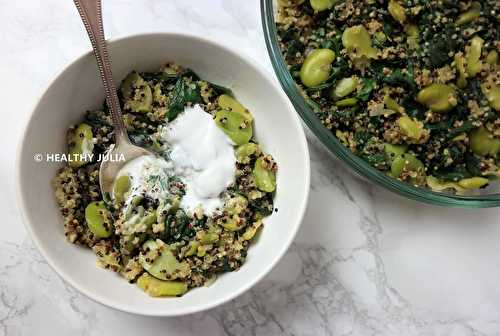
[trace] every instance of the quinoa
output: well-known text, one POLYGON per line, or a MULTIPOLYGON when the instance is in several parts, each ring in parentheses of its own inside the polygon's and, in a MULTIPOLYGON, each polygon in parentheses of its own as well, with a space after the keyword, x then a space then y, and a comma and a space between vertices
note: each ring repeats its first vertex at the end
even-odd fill
MULTIPOLYGON (((169 191, 168 199, 151 199, 147 197, 138 197, 128 204, 124 200, 110 199, 101 194, 99 183, 99 163, 95 158, 107 152, 114 141, 113 128, 105 101, 102 109, 86 112, 83 122, 68 129, 68 153, 74 153, 77 149, 85 148, 95 155, 91 162, 76 161, 61 168, 53 181, 56 200, 63 218, 65 236, 69 242, 92 249, 96 255, 98 266, 114 271, 132 283, 136 283, 151 296, 181 295, 190 288, 207 285, 213 282, 219 274, 238 270, 244 263, 254 235, 263 227, 262 221, 274 211, 274 190, 260 190, 256 170, 256 162, 261 159, 267 177, 275 178, 278 166, 271 155, 263 153, 254 137, 234 149, 237 159, 234 182, 220 195, 225 205, 210 216, 205 215, 200 207, 189 213, 179 206, 185 187, 181 180, 174 178, 160 182, 165 184, 169 191), (90 225, 88 211, 92 206, 97 210, 102 226, 97 230, 90 225)), ((231 116, 238 111, 219 104, 220 96, 232 97, 232 92, 228 89, 201 79, 192 71, 173 63, 168 63, 157 72, 131 73, 122 83, 119 97, 123 111, 123 118, 131 141, 135 144, 160 153, 159 149, 165 146, 159 134, 162 127, 175 119, 185 106, 198 104, 215 118, 218 110, 223 110, 231 116)), ((235 100, 230 101, 234 104, 240 104, 235 100)), ((251 124, 245 121, 244 126, 251 124)))
POLYGON ((330 1, 330 6, 313 8, 328 1, 291 0, 286 2, 280 1, 276 20, 279 45, 290 72, 305 100, 327 129, 355 154, 383 173, 416 186, 462 193, 467 191, 457 185, 475 180, 472 189, 485 186, 499 175, 500 136, 498 131, 500 102, 500 65, 498 60, 500 29, 500 3, 494 0, 480 1, 395 0, 383 1, 330 1), (320 51, 332 59, 331 63, 323 62, 324 77, 311 83, 307 75, 312 58, 320 51), (357 83, 346 95, 338 96, 337 89, 344 79, 353 79, 357 83), (418 169, 420 177, 407 172, 418 169), (404 165, 398 158, 407 158, 404 165), (395 149, 399 155, 391 155, 395 149))

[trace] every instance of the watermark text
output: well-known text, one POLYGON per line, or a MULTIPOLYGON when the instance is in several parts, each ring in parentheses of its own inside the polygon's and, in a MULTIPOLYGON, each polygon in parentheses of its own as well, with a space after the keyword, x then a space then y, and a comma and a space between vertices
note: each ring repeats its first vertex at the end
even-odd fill
POLYGON ((37 162, 67 163, 78 162, 103 162, 107 161, 114 162, 124 162, 126 157, 122 154, 97 154, 91 153, 87 154, 67 153, 36 153, 33 158, 37 162))

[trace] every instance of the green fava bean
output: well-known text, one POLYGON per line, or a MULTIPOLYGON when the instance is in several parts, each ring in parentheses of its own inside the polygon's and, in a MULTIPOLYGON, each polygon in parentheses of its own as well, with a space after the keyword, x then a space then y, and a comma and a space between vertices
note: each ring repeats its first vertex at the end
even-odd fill
POLYGON ((321 11, 323 11, 331 8, 340 0, 310 0, 310 4, 313 9, 318 12, 321 11))
POLYGON ((419 46, 419 38, 420 32, 418 26, 414 24, 409 24, 405 31, 407 36, 407 42, 410 48, 413 49, 417 49, 419 46))
POLYGON ((219 96, 217 101, 220 108, 226 110, 238 113, 245 117, 249 122, 253 122, 253 117, 249 110, 245 108, 242 104, 235 99, 229 96, 229 95, 224 94, 219 96))
POLYGON ((244 196, 240 195, 234 195, 226 201, 224 209, 228 214, 232 216, 234 215, 238 215, 244 212, 246 209, 248 205, 248 201, 244 196))
POLYGON ((356 98, 348 98, 340 100, 336 102, 335 101, 335 106, 340 107, 346 107, 353 106, 357 105, 358 101, 358 99, 356 98))
POLYGON ((92 127, 87 124, 82 123, 75 129, 72 137, 70 137, 69 150, 69 156, 70 160, 68 162, 69 166, 74 167, 79 167, 89 162, 90 162, 90 156, 93 152, 94 145, 93 138, 92 127))
POLYGON ((137 283, 138 287, 145 291, 148 294, 153 297, 172 296, 180 296, 187 292, 188 288, 187 284, 183 282, 177 281, 166 281, 157 279, 153 277, 146 273, 144 273, 138 278, 137 283))
POLYGON ((408 146, 404 145, 398 145, 388 144, 388 143, 384 145, 384 150, 389 161, 391 162, 397 157, 404 154, 408 150, 408 146))
POLYGON ((419 140, 421 137, 423 133, 423 123, 419 121, 413 119, 407 116, 403 116, 399 118, 398 118, 396 122, 396 123, 400 128, 402 133, 412 139, 419 140))
POLYGON ((258 189, 265 192, 273 192, 276 188, 276 172, 272 169, 271 165, 265 157, 261 157, 256 160, 255 165, 253 170, 253 174, 255 178, 255 181, 258 189))
POLYGON ((375 33, 374 36, 375 41, 380 45, 384 44, 387 40, 387 36, 381 31, 379 31, 375 33))
POLYGON ((478 189, 485 186, 490 182, 487 178, 479 177, 471 177, 473 178, 468 178, 458 181, 458 185, 464 188, 469 190, 474 189, 478 189))
POLYGON ((300 77, 303 84, 307 87, 313 87, 319 85, 323 83, 329 78, 331 70, 331 65, 335 59, 335 54, 332 50, 328 49, 316 49, 309 54, 302 65, 300 72, 300 77))
POLYGON ((141 265, 148 273, 157 278, 163 280, 175 279, 183 273, 189 272, 189 265, 185 262, 179 262, 172 252, 169 246, 164 243, 160 240, 155 241, 153 240, 148 240, 143 245, 143 251, 139 256, 139 262, 141 265))
POLYGON ((481 86, 483 94, 485 95, 490 105, 494 110, 499 111, 500 111, 500 85, 493 84, 489 83, 486 83, 481 86))
POLYGON ((263 223, 262 220, 258 220, 255 222, 249 227, 246 230, 243 234, 242 236, 243 240, 249 240, 253 239, 253 238, 257 232, 262 226, 263 223))
POLYGON ((340 80, 334 88, 332 92, 332 96, 336 99, 345 97, 355 91, 358 84, 358 82, 357 78, 353 76, 353 77, 344 78, 340 80))
POLYGON ((118 202, 122 202, 124 199, 124 195, 130 190, 131 182, 130 184, 130 179, 128 175, 122 175, 115 180, 113 188, 113 195, 115 199, 118 202))
POLYGON ((481 13, 481 5, 476 2, 472 4, 472 8, 465 12, 460 15, 455 23, 459 26, 468 24, 480 17, 481 13))
POLYGON ((346 29, 343 33, 342 37, 342 41, 343 45, 351 56, 351 58, 359 58, 364 56, 368 58, 376 58, 377 54, 377 50, 372 47, 372 41, 370 35, 364 26, 358 25, 346 29))
POLYGON ((392 98, 388 95, 385 95, 383 100, 385 107, 385 108, 398 113, 402 113, 404 112, 404 108, 401 106, 399 104, 396 100, 392 98))
POLYGON ((243 163, 245 164, 250 162, 250 157, 253 155, 259 155, 260 153, 260 149, 258 145, 254 143, 248 143, 238 147, 235 151, 236 162, 243 163))
POLYGON ((129 74, 124 80, 122 84, 121 89, 122 95, 125 101, 124 108, 133 112, 143 113, 150 112, 153 100, 153 94, 151 88, 148 84, 138 73, 134 71, 129 74))
POLYGON ((189 249, 186 251, 185 256, 188 257, 194 255, 197 251, 200 244, 198 241, 194 240, 189 242, 189 249))
POLYGON ((248 205, 248 200, 244 196, 240 195, 234 195, 225 202, 224 212, 227 214, 223 220, 218 223, 227 230, 233 232, 238 231, 245 227, 243 218, 239 216, 247 209, 248 205))
POLYGON ((467 74, 465 66, 465 59, 461 53, 457 53, 454 57, 455 65, 458 71, 459 75, 457 82, 457 86, 460 88, 465 88, 467 85, 467 74))
POLYGON ((392 163, 391 168, 391 175, 396 178, 400 178, 403 172, 414 172, 417 176, 410 179, 411 183, 417 183, 418 179, 418 176, 424 176, 425 169, 423 163, 419 160, 413 155, 408 153, 406 153, 396 157, 392 163))
POLYGON ((89 229, 96 237, 101 238, 106 238, 110 236, 112 232, 112 218, 111 214, 107 208, 106 209, 105 203, 101 201, 102 202, 92 202, 88 204, 85 210, 85 218, 87 225, 89 229))
POLYGON ((492 156, 496 156, 500 151, 500 139, 494 138, 492 134, 484 127, 481 127, 472 131, 469 136, 469 140, 471 150, 477 155, 481 156, 485 156, 489 155, 492 156))
POLYGON ((482 67, 482 63, 480 59, 482 53, 482 49, 484 44, 484 40, 478 36, 475 36, 471 41, 471 42, 467 56, 467 72, 470 77, 474 77, 481 71, 482 67))
POLYGON ((212 244, 218 241, 219 239, 219 235, 215 233, 208 232, 204 232, 204 233, 200 235, 200 242, 203 244, 212 244))
POLYGON ((489 52, 486 58, 486 62, 491 65, 493 66, 497 64, 499 59, 498 54, 496 50, 493 50, 489 52))
POLYGON ((240 114, 226 110, 219 110, 215 115, 215 122, 229 137, 236 145, 242 145, 249 142, 253 134, 253 130, 252 123, 240 114))
POLYGON ((417 101, 431 109, 434 112, 448 112, 456 106, 457 102, 456 93, 454 88, 448 85, 444 84, 432 84, 428 86, 420 91, 417 96, 417 101))
POLYGON ((462 193, 466 190, 455 182, 443 181, 442 181, 438 179, 433 176, 427 176, 426 181, 427 185, 434 191, 440 191, 438 192, 444 191, 449 189, 453 189, 458 193, 462 193))
POLYGON ((394 0, 389 0, 388 10, 392 17, 401 24, 402 24, 406 21, 406 17, 405 8, 398 3, 398 2, 394 0))
POLYGON ((221 224, 224 228, 225 229, 232 232, 238 231, 245 227, 243 226, 245 225, 241 225, 241 222, 238 216, 227 217, 225 223, 221 224))
POLYGON ((144 214, 146 215, 141 219, 140 223, 146 227, 148 228, 152 227, 150 226, 157 221, 157 214, 155 210, 150 210, 144 214))

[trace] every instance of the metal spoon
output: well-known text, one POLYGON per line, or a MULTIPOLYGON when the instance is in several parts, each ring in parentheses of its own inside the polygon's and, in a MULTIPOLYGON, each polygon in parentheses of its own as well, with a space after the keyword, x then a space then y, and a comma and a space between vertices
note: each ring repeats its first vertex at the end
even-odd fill
POLYGON ((123 154, 124 160, 119 161, 115 160, 102 160, 100 167, 99 176, 101 191, 104 198, 111 194, 114 182, 118 172, 125 163, 140 156, 147 155, 155 155, 155 154, 143 148, 133 145, 130 141, 122 118, 122 114, 111 69, 111 64, 106 45, 102 20, 101 0, 73 0, 76 6, 90 39, 105 91, 106 95, 107 104, 111 113, 115 136, 115 146, 107 152, 109 158, 119 158, 123 154))

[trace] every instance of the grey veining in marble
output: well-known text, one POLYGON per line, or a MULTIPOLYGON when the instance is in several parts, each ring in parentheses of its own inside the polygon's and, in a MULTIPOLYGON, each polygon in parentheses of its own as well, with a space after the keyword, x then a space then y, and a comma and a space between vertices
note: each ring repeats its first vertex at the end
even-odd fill
MULTIPOLYGON (((46 85, 70 61, 88 49, 87 41, 71 1, 49 0, 39 1, 32 0, 20 1, 0 0, 0 73, 4 80, 0 93, 4 128, 0 135, 3 149, 0 153, 0 205, 2 212, 0 243, 0 335, 189 335, 384 335, 461 336, 500 335, 500 271, 498 260, 500 253, 499 210, 470 211, 445 209, 419 204, 402 199, 351 175, 343 164, 332 158, 313 137, 309 136, 312 165, 312 180, 310 200, 303 225, 293 245, 278 266, 257 286, 231 302, 210 311, 179 318, 149 318, 118 312, 89 300, 60 279, 37 252, 23 227, 13 199, 15 193, 14 166, 15 147, 23 122, 46 85)), ((189 31, 222 41, 245 52, 271 70, 261 33, 258 0, 105 0, 104 7, 107 36, 114 37, 149 31, 189 31)))

